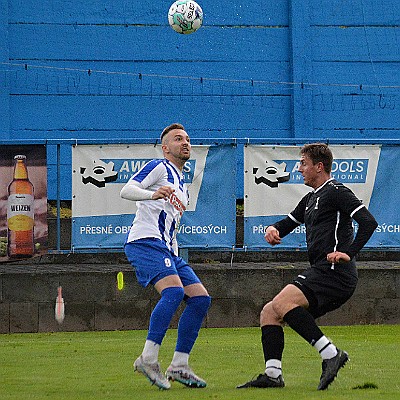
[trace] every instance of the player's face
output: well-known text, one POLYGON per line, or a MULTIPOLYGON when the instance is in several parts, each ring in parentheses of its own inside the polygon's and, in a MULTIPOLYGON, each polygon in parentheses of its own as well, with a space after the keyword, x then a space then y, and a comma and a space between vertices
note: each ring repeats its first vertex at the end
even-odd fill
POLYGON ((163 149, 165 157, 179 166, 183 166, 184 164, 190 157, 191 148, 190 139, 188 135, 184 130, 178 129, 173 129, 165 136, 165 140, 163 145, 163 149))
POLYGON ((304 184, 311 187, 316 188, 320 186, 321 165, 323 169, 323 163, 313 164, 312 160, 306 154, 301 156, 300 160, 300 164, 299 171, 302 175, 304 180, 304 184))

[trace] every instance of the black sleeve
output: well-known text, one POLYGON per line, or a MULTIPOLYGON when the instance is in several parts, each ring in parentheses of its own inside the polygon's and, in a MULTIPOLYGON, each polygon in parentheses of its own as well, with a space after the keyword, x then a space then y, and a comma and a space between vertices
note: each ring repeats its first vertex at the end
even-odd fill
POLYGON ((280 237, 282 238, 288 234, 294 229, 298 226, 304 223, 304 215, 307 201, 309 194, 305 195, 296 207, 288 216, 281 220, 273 224, 273 225, 279 232, 280 237))
POLYGON ((352 259, 363 247, 368 241, 371 236, 378 225, 375 219, 362 202, 348 187, 341 185, 336 188, 336 195, 335 199, 338 209, 346 213, 358 223, 359 227, 356 235, 352 243, 345 253, 352 259))
POLYGON ((359 225, 357 233, 353 242, 349 248, 346 252, 352 259, 357 254, 369 240, 377 226, 378 226, 377 222, 371 213, 367 210, 368 209, 364 206, 356 211, 352 217, 359 225))
POLYGON ((272 225, 273 226, 279 231, 279 236, 282 238, 288 234, 299 225, 299 224, 295 222, 288 216, 283 219, 277 222, 272 225))

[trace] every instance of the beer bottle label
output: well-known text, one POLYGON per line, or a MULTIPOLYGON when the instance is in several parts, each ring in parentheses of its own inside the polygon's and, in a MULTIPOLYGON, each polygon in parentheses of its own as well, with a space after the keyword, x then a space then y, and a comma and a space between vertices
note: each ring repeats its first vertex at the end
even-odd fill
POLYGON ((12 231, 27 231, 32 229, 34 225, 34 196, 27 194, 13 194, 8 197, 7 217, 8 223, 8 229, 12 231))

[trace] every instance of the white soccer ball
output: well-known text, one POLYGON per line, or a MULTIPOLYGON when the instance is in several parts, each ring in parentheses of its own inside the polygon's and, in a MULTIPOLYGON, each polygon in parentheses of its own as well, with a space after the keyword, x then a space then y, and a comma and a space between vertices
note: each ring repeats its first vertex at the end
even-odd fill
POLYGON ((203 12, 201 8, 195 1, 191 0, 178 0, 173 3, 170 8, 168 13, 168 17, 169 25, 177 32, 183 34, 188 34, 192 33, 196 31, 201 27, 203 20, 203 12))

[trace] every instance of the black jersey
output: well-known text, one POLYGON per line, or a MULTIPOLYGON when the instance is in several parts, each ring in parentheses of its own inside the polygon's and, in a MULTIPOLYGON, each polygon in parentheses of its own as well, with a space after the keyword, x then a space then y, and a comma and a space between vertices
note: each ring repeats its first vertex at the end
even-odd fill
POLYGON ((309 260, 312 265, 327 264, 327 254, 336 251, 343 252, 353 258, 369 239, 377 225, 375 220, 362 203, 349 188, 331 178, 318 188, 304 196, 293 211, 289 214, 287 218, 274 224, 282 238, 297 226, 304 223, 306 227, 306 237, 309 260), (360 225, 360 229, 354 241, 353 217, 360 225))

